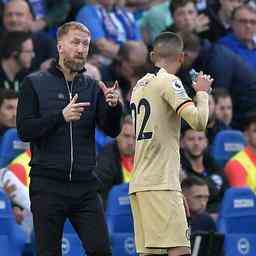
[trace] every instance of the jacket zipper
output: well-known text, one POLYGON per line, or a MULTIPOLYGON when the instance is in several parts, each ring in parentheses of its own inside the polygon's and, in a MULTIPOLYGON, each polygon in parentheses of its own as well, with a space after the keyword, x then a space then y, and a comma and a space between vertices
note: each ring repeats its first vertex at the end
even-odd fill
MULTIPOLYGON (((70 181, 72 180, 72 176, 73 166, 74 158, 73 141, 73 134, 72 121, 69 122, 70 139, 70 159, 71 161, 69 173, 69 179, 70 181)), ((69 99, 71 103, 72 98, 72 94, 73 82, 75 80, 72 81, 70 89, 67 81, 65 78, 66 85, 69 93, 69 99)))

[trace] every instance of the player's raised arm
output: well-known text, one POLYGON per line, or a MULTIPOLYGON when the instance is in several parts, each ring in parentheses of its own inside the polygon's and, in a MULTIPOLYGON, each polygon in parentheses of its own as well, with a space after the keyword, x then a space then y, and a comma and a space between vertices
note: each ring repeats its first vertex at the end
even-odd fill
POLYGON ((196 80, 193 85, 196 92, 196 103, 197 101, 196 107, 194 103, 181 105, 178 110, 176 110, 179 115, 186 121, 187 121, 192 128, 196 130, 203 130, 205 129, 207 125, 209 112, 208 99, 208 93, 211 89, 211 85, 213 81, 211 77, 200 72, 196 80))

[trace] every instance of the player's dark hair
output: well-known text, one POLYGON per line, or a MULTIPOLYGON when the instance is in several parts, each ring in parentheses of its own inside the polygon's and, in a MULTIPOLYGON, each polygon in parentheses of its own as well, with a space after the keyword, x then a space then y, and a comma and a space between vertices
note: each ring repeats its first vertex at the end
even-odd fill
POLYGON ((1 107, 4 101, 4 100, 9 99, 16 99, 18 97, 15 91, 10 89, 1 88, 0 91, 0 107, 1 107))
POLYGON ((175 11, 179 8, 186 6, 188 3, 192 3, 195 4, 195 1, 193 0, 172 0, 171 2, 170 0, 169 10, 171 15, 173 15, 175 11))
POLYGON ((158 35, 153 42, 152 47, 153 45, 153 51, 156 51, 160 57, 165 57, 169 55, 172 55, 183 52, 183 41, 181 37, 177 34, 172 32, 163 32, 158 35))
POLYGON ((7 59, 11 57, 13 53, 17 53, 17 55, 19 54, 22 49, 22 44, 29 39, 31 39, 31 33, 27 32, 19 31, 15 31, 11 32, 6 32, 1 39, 0 46, 0 59, 7 59))
POLYGON ((188 190, 192 188, 194 186, 203 186, 207 185, 206 181, 201 178, 194 176, 190 176, 185 178, 184 178, 181 184, 182 191, 183 190, 188 190))

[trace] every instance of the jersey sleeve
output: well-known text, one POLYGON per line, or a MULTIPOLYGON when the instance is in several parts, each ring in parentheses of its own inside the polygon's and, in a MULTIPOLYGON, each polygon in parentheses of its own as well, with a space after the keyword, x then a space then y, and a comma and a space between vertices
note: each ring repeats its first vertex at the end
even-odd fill
POLYGON ((205 129, 207 125, 209 112, 208 99, 208 94, 202 91, 196 93, 197 107, 191 99, 187 94, 185 89, 180 79, 176 78, 170 79, 165 80, 162 92, 162 96, 171 106, 177 114, 181 117, 194 129, 200 131, 205 129))
POLYGON ((185 89, 180 79, 178 78, 166 78, 163 82, 162 93, 161 91, 162 96, 174 110, 178 115, 185 106, 193 104, 193 103, 191 99, 187 94, 185 89))

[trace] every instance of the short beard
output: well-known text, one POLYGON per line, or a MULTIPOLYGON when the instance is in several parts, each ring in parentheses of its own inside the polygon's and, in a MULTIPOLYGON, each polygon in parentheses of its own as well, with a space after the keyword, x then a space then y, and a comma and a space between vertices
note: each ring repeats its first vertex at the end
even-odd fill
POLYGON ((81 71, 84 67, 85 63, 85 59, 83 62, 84 63, 77 63, 67 58, 64 58, 63 63, 66 68, 69 69, 71 73, 77 73, 81 71))

